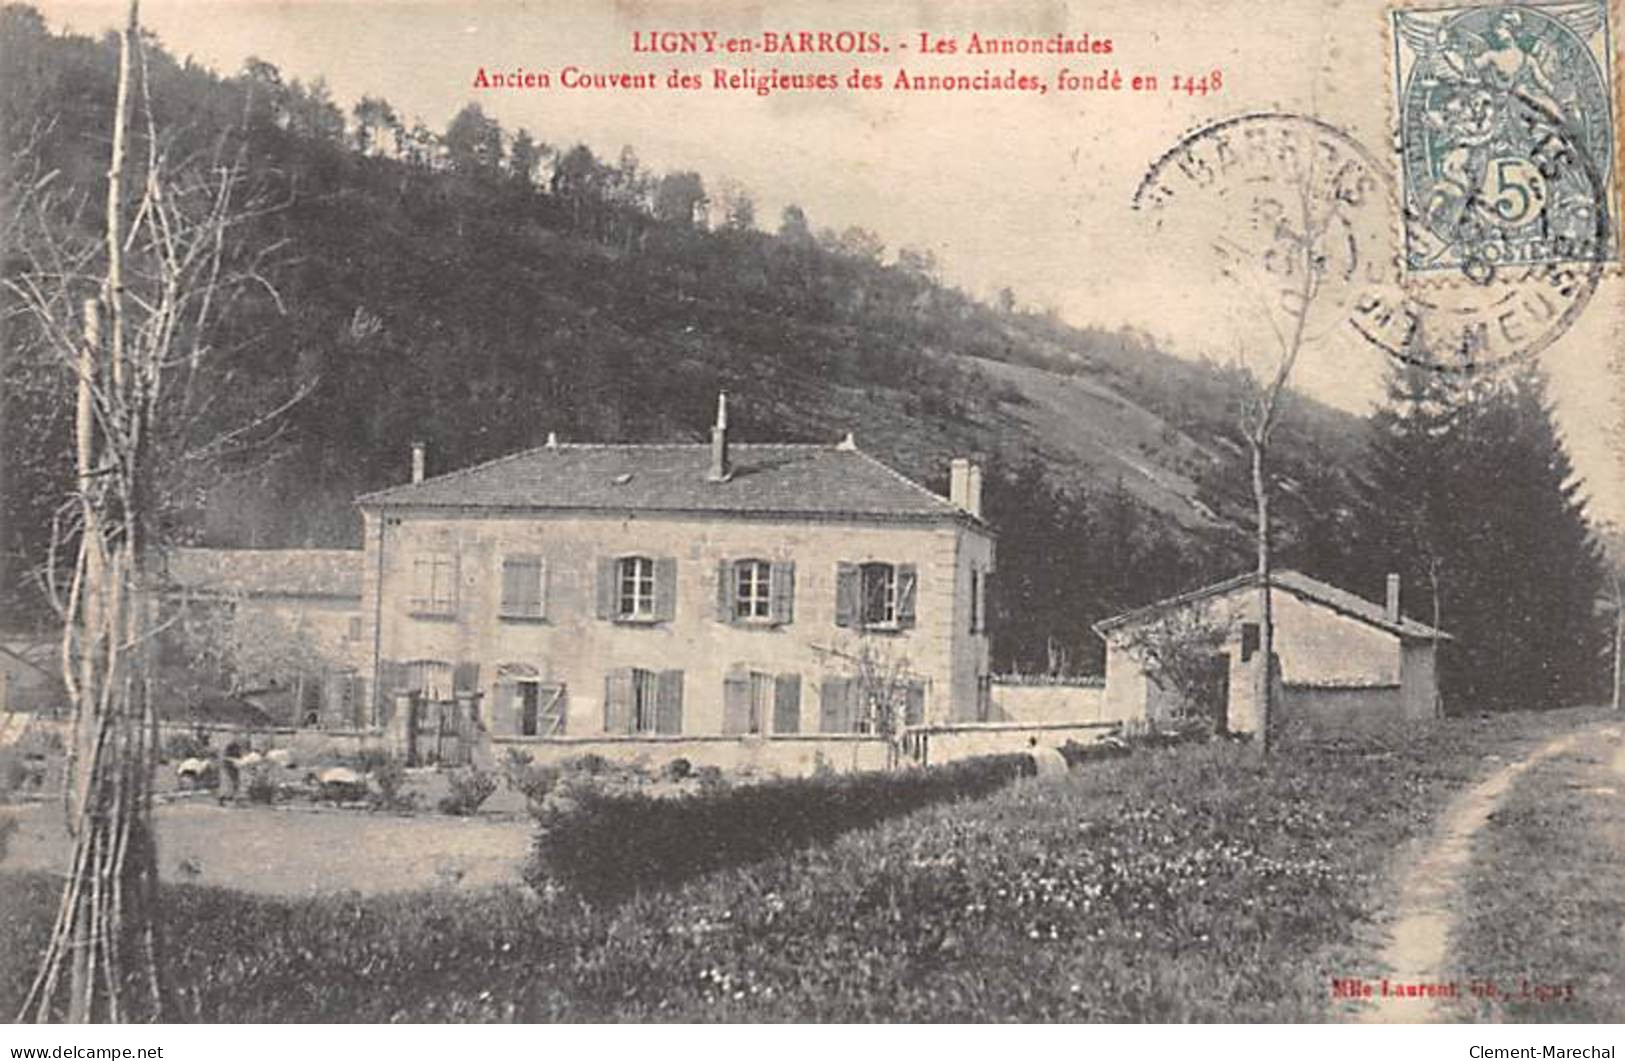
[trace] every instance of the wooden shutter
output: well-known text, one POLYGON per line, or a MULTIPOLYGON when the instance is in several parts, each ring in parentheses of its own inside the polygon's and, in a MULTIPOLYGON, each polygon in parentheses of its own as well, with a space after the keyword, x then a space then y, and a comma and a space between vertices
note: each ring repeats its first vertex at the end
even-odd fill
POLYGON ((731 561, 725 559, 718 562, 717 583, 716 615, 717 621, 727 623, 734 619, 734 569, 731 561))
POLYGON ((596 602, 596 614, 599 619, 613 619, 619 615, 618 588, 618 579, 619 561, 615 558, 599 558, 597 566, 596 602))
POLYGON ((657 621, 672 621, 675 617, 677 588, 676 583, 677 562, 675 558, 663 557, 655 559, 655 585, 654 616, 657 621))
POLYGON ((742 669, 733 669, 725 676, 724 691, 723 733, 729 735, 745 734, 749 731, 752 697, 750 674, 742 669))
POLYGON ((566 732, 566 689, 563 683, 540 683, 538 690, 538 730, 542 736, 560 735, 566 732))
POLYGON ((854 627, 859 625, 861 613, 861 578, 859 568, 854 564, 842 562, 836 565, 836 587, 835 622, 838 627, 854 627))
POLYGON ((898 626, 912 627, 916 621, 917 570, 914 564, 901 564, 896 566, 897 592, 897 605, 896 614, 898 626))
POLYGON ((683 670, 672 669, 659 672, 657 699, 656 732, 662 734, 678 735, 683 732, 682 714, 683 698, 683 670))
POLYGON ((782 673, 775 678, 775 695, 772 731, 777 734, 794 734, 800 731, 801 676, 796 673, 782 673))
POLYGON ((920 725, 924 721, 925 687, 923 682, 911 681, 906 685, 903 721, 905 725, 920 725))
POLYGON ((794 606, 794 561, 775 561, 770 568, 771 590, 771 614, 773 623, 781 625, 793 622, 794 606))
POLYGON ((826 733, 852 733, 852 700, 854 680, 846 677, 827 677, 822 680, 820 691, 820 731, 826 733))
POLYGON ((494 702, 489 713, 493 731, 504 734, 520 735, 519 702, 517 683, 511 678, 502 678, 496 682, 493 688, 494 702))
POLYGON ((385 724, 393 715, 393 695, 405 688, 407 678, 405 665, 398 661, 384 660, 379 662, 379 680, 375 695, 374 720, 377 725, 385 724))
POLYGON ((455 693, 474 693, 479 691, 480 685, 480 664, 476 661, 466 661, 455 664, 453 676, 453 688, 455 693))
POLYGON ((633 724, 631 708, 632 704, 634 675, 632 668, 617 668, 606 674, 604 708, 604 732, 612 734, 631 733, 633 724))
POLYGON ((521 607, 523 573, 526 569, 523 563, 523 558, 518 556, 509 556, 502 559, 501 568, 501 597, 499 611, 500 615, 515 615, 524 614, 521 607))

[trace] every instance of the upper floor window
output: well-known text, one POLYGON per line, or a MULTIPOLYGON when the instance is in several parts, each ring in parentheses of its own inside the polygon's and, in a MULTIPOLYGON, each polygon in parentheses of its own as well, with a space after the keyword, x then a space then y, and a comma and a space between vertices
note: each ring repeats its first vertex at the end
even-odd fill
POLYGON ((601 559, 598 572, 597 609, 599 618, 635 623, 673 620, 675 616, 676 586, 676 560, 669 557, 634 556, 601 559))
POLYGON ((734 608, 735 617, 746 619, 767 619, 771 613, 771 563, 759 560, 744 560, 735 565, 735 580, 736 590, 734 608))
POLYGON ((626 557, 619 560, 618 616, 624 618, 652 618, 654 613, 655 583, 654 561, 646 557, 626 557))
POLYGON ((722 622, 753 624, 784 624, 793 621, 794 563, 785 560, 773 561, 751 558, 719 561, 717 581, 717 619, 722 622))
POLYGON ((839 564, 837 568, 837 594, 836 623, 840 626, 851 626, 869 629, 899 629, 914 626, 917 582, 915 565, 880 562, 866 562, 861 564, 839 564))
POLYGON ((541 557, 531 554, 516 554, 504 557, 502 563, 502 590, 499 615, 504 618, 537 619, 544 617, 545 607, 546 566, 541 557))
POLYGON ((456 610, 456 559, 451 553, 436 553, 418 556, 414 562, 414 586, 411 604, 414 613, 439 616, 452 616, 456 610))

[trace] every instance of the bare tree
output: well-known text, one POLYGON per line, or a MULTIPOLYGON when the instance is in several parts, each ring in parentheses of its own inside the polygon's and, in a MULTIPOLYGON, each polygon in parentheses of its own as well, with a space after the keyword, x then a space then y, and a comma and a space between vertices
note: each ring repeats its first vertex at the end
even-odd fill
POLYGON ((1140 663, 1149 678, 1161 688, 1177 697, 1181 719, 1198 721, 1210 728, 1218 728, 1220 703, 1215 702, 1213 680, 1232 624, 1229 616, 1198 604, 1168 610, 1153 620, 1125 629, 1113 636, 1121 637, 1127 653, 1140 663))
POLYGON ((74 385, 74 485, 69 504, 59 511, 43 576, 62 621, 62 673, 73 715, 63 796, 66 823, 75 845, 55 921, 20 1018, 73 1021, 159 1019, 166 1013, 156 912, 157 857, 151 820, 151 782, 157 735, 150 660, 156 628, 154 560, 162 465, 188 456, 214 456, 253 433, 253 423, 215 436, 202 445, 180 451, 186 409, 209 405, 198 393, 216 320, 248 288, 270 291, 255 253, 243 254, 237 227, 256 211, 240 203, 242 171, 215 158, 207 165, 172 162, 153 122, 136 0, 131 1, 121 40, 103 226, 79 223, 84 202, 37 180, 21 202, 14 243, 22 265, 5 283, 31 321, 36 347, 61 367, 74 385), (133 175, 129 158, 133 142, 146 150, 133 175), (131 136, 138 96, 145 136, 131 136))
POLYGON ((862 731, 887 739, 887 768, 896 767, 902 760, 902 746, 909 720, 910 700, 923 695, 923 687, 919 682, 907 657, 897 652, 881 638, 865 633, 844 644, 814 650, 846 672, 852 682, 852 693, 857 714, 856 721, 862 731))

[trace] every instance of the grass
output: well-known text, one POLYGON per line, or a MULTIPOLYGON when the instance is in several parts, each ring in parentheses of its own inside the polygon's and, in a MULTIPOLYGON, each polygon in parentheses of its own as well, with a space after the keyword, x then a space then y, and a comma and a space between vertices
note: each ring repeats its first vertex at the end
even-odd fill
POLYGON ((1625 1019, 1625 844, 1625 775, 1613 766, 1616 745, 1600 743, 1557 756, 1533 768, 1520 779, 1476 841, 1464 895, 1462 920, 1453 943, 1462 982, 1494 983, 1497 995, 1465 1000, 1457 1015, 1465 1018, 1547 1022, 1617 1023, 1625 1019))
MULTIPOLYGON (((1025 781, 982 800, 932 807, 820 846, 639 895, 616 909, 599 909, 514 889, 288 900, 178 884, 166 893, 167 931, 185 1018, 209 1021, 571 1020, 890 1021, 1026 1020, 1154 1021, 1301 1021, 1333 1018, 1328 979, 1370 970, 1369 927, 1383 900, 1387 860, 1399 844, 1426 829, 1451 792, 1481 773, 1486 753, 1508 758, 1586 717, 1566 712, 1438 724, 1393 745, 1288 750, 1265 766, 1252 747, 1220 744, 1154 750, 1089 767, 1059 781, 1025 781)), ((19 876, 0 886, 0 954, 36 954, 56 886, 42 876, 19 876)), ((0 970, 0 1013, 21 997, 27 962, 0 970)))

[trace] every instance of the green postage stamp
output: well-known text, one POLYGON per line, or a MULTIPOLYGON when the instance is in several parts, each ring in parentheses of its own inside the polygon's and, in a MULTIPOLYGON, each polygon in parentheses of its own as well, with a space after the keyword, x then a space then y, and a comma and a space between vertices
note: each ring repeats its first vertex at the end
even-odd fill
POLYGON ((1606 0, 1555 4, 1497 4, 1392 11, 1405 263, 1410 272, 1456 269, 1481 282, 1508 266, 1617 261, 1619 246, 1614 204, 1613 44, 1606 0))

